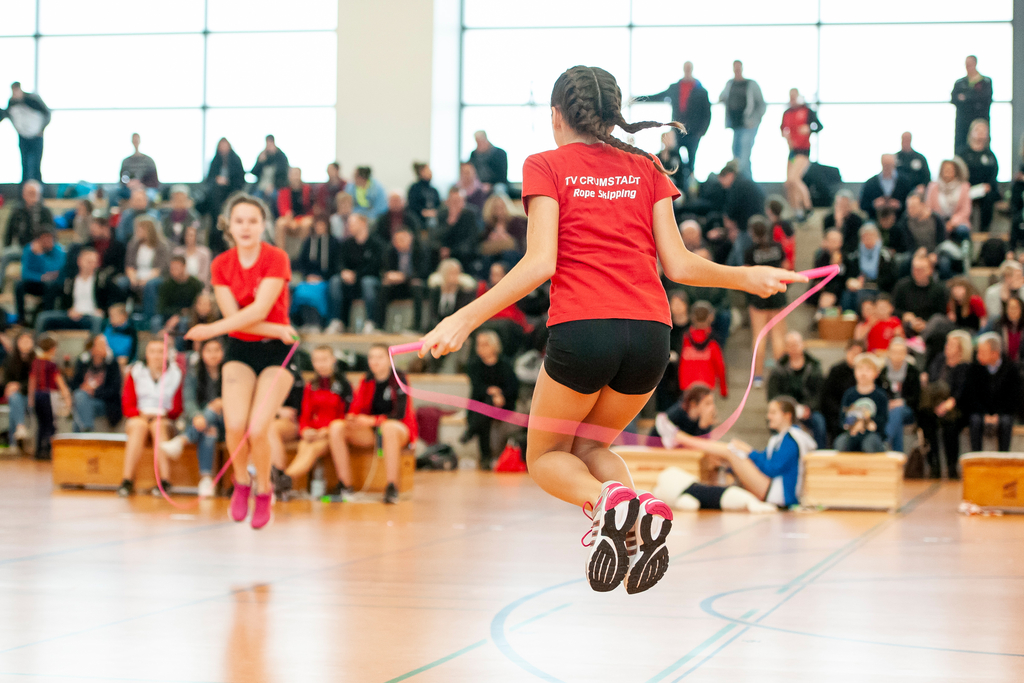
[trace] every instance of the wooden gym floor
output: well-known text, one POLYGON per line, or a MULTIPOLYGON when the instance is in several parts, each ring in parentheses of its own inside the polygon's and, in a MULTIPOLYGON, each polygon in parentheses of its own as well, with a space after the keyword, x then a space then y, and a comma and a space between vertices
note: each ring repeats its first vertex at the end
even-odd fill
POLYGON ((672 564, 664 581, 645 595, 595 594, 584 584, 581 538, 589 525, 583 513, 546 496, 525 476, 464 472, 419 474, 412 496, 393 508, 371 503, 330 504, 295 502, 278 506, 274 523, 260 533, 226 519, 226 500, 184 514, 145 494, 124 501, 109 493, 51 492, 48 466, 24 460, 0 461, 0 681, 123 681, 268 683, 330 681, 444 683, 543 681, 708 682, 1022 681, 1024 673, 1024 517, 964 517, 957 514, 958 485, 910 482, 901 513, 825 512, 760 516, 708 512, 680 514, 670 537, 672 564))

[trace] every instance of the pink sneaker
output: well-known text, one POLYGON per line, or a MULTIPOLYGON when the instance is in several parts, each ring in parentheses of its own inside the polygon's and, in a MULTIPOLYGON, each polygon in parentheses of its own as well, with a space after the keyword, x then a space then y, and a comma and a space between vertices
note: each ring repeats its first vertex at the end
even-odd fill
POLYGON ((251 493, 252 485, 241 485, 236 482, 234 486, 229 509, 231 518, 237 522, 243 522, 248 514, 249 506, 249 500, 251 493))
POLYGON ((612 591, 622 582, 629 568, 629 557, 627 545, 627 536, 637 518, 639 506, 636 493, 619 482, 610 481, 605 484, 593 510, 592 527, 583 544, 590 547, 586 564, 587 577, 592 589, 601 592, 612 591))
POLYGON ((666 541, 672 525, 673 513, 669 506, 649 493, 642 493, 639 498, 639 512, 636 524, 636 535, 639 542, 638 551, 634 557, 625 580, 627 594, 633 594, 643 592, 654 586, 666 573, 669 561, 669 556, 666 541))
POLYGON ((255 494, 255 503, 251 523, 252 529, 259 529, 267 525, 271 521, 272 499, 273 493, 269 492, 265 494, 255 494))

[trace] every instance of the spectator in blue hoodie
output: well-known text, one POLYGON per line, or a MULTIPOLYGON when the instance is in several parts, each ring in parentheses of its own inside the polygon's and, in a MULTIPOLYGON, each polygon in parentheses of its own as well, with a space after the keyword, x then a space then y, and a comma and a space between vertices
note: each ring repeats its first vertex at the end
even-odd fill
POLYGON ((353 182, 348 183, 345 189, 354 199, 354 212, 367 216, 371 221, 375 221, 388 211, 386 191, 377 181, 373 180, 371 168, 367 166, 361 166, 356 168, 353 182))
POLYGON ((56 298, 63 290, 63 284, 58 277, 65 263, 66 254, 62 246, 56 243, 53 226, 43 225, 34 233, 33 240, 23 248, 21 280, 16 284, 15 293, 19 324, 26 325, 25 306, 25 294, 42 297, 43 301, 40 310, 52 310, 56 298))
POLYGON ((120 303, 110 306, 107 313, 109 321, 103 331, 103 335, 106 339, 110 349, 122 368, 126 366, 135 359, 137 347, 137 334, 135 328, 130 324, 125 304, 120 303))

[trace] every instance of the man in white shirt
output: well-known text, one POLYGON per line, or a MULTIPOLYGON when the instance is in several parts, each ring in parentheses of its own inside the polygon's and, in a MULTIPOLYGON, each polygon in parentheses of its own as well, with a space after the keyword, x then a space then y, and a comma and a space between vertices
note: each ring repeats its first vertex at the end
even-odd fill
POLYGON ((37 332, 67 329, 89 330, 93 335, 101 333, 107 299, 106 283, 101 281, 98 273, 99 263, 99 254, 92 247, 83 247, 77 255, 78 275, 73 279, 65 280, 63 295, 57 309, 40 313, 36 322, 37 332))

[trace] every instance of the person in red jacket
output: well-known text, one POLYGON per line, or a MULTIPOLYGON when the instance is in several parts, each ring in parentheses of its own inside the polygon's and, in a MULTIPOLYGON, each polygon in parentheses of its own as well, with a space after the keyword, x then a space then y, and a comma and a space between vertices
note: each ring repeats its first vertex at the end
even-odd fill
POLYGON ((781 219, 784 208, 784 201, 779 195, 770 195, 766 201, 765 206, 765 214, 772 226, 772 238, 782 247, 784 255, 783 268, 792 269, 795 263, 795 237, 793 225, 790 221, 781 219))
POLYGON ((821 130, 822 126, 815 112, 804 103, 798 90, 794 87, 789 93, 790 107, 784 112, 781 127, 782 136, 786 139, 790 149, 785 186, 788 201, 795 212, 798 223, 803 221, 806 214, 813 208, 808 187, 802 180, 810 165, 810 134, 821 130))
MULTIPOLYGON (((351 485, 351 473, 347 445, 362 447, 375 446, 382 449, 388 482, 383 499, 386 504, 395 504, 398 499, 397 483, 400 471, 400 456, 405 447, 416 440, 418 431, 411 399, 400 388, 392 373, 386 345, 378 344, 371 347, 368 354, 369 370, 357 389, 345 423, 333 423, 329 429, 331 450, 340 479, 339 487, 351 485)), ((401 380, 407 383, 404 373, 399 373, 401 380)), ((339 488, 338 494, 344 495, 345 491, 339 488)))
MULTIPOLYGON (((122 395, 122 411, 126 420, 125 431, 127 436, 123 470, 123 480, 117 493, 124 498, 134 493, 134 474, 146 451, 146 441, 151 436, 155 444, 169 438, 172 422, 183 412, 183 371, 173 354, 167 357, 167 370, 163 370, 164 354, 163 342, 155 338, 146 345, 144 360, 137 361, 129 367, 122 395), (163 418, 157 431, 157 416, 163 418)), ((169 466, 166 454, 158 449, 159 475, 165 492, 170 492, 169 466)))
POLYGON ((279 248, 286 249, 286 244, 289 240, 293 243, 301 243, 309 234, 313 219, 314 200, 310 186, 302 182, 301 169, 297 167, 291 167, 288 171, 288 186, 280 189, 277 194, 277 202, 278 218, 275 225, 275 243, 279 248))
POLYGON ((707 302, 699 301, 690 309, 690 328, 684 335, 680 356, 679 369, 680 388, 683 392, 695 383, 702 383, 714 389, 717 380, 720 384, 720 390, 723 398, 728 396, 726 373, 722 351, 712 332, 712 325, 714 317, 714 309, 707 302))

